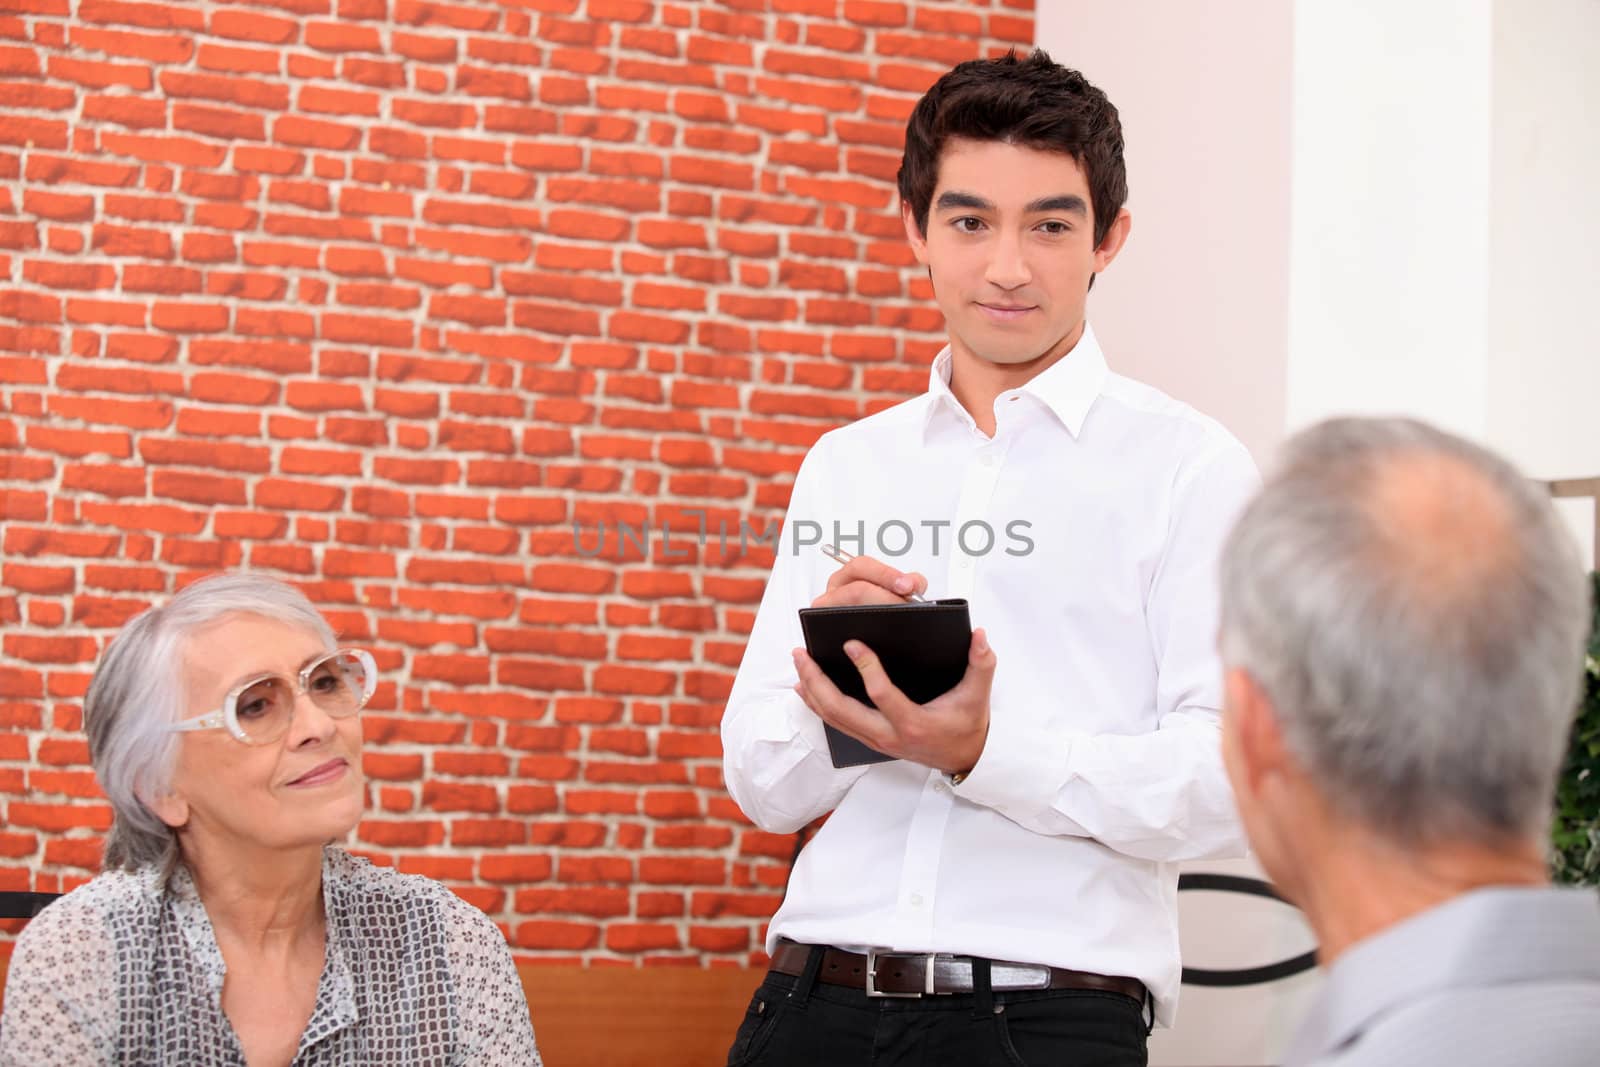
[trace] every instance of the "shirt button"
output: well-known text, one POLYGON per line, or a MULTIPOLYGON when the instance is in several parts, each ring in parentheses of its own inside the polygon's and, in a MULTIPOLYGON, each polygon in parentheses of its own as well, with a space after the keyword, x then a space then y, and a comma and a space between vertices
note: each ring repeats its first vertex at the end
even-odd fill
POLYGON ((934 788, 936 793, 944 794, 949 792, 948 786, 942 781, 936 783, 934 788))
POLYGON ((924 904, 924 899, 921 894, 913 893, 910 898, 910 904, 915 908, 921 908, 924 904))
POLYGON ((963 569, 965 569, 971 566, 971 557, 963 555, 957 560, 957 566, 963 569))

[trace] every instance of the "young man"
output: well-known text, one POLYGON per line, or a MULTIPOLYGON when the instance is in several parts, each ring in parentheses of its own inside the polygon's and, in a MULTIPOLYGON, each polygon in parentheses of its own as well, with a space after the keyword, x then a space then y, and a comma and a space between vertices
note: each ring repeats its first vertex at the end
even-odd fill
POLYGON ((1094 275, 1111 264, 1130 232, 1117 111, 1081 76, 1038 53, 962 63, 931 87, 910 118, 900 179, 906 233, 946 318, 950 345, 934 362, 927 394, 822 437, 798 472, 777 561, 723 720, 726 780, 738 804, 760 827, 787 833, 833 812, 800 857, 768 936, 774 964, 733 1044, 729 1064, 1018 1063, 1144 1064, 1149 1022, 1171 1020, 1179 982, 1175 861, 1243 851, 1218 751, 1219 668, 1214 656, 1216 552, 1235 513, 1258 483, 1248 453, 1217 424, 1156 391, 1109 372, 1084 313, 1094 275), (803 653, 797 608, 901 600, 911 592, 968 599, 976 630, 962 683, 923 707, 912 704, 886 680, 870 649, 850 646, 876 709, 844 697, 803 653), (824 736, 824 721, 898 759, 868 767, 833 768, 824 736), (860 557, 836 569, 805 533, 814 530, 860 557))
POLYGON ((1595 1064, 1600 1043, 1600 902, 1592 890, 1550 888, 1547 861, 1552 801, 1580 690, 1590 611, 1580 561, 1545 492, 1494 454, 1423 424, 1406 420, 1340 419, 1310 429, 1285 445, 1282 462, 1229 538, 1221 567, 1223 656, 1227 666, 1223 745, 1240 812, 1259 859, 1278 887, 1304 910, 1317 936, 1328 979, 1284 1062, 1292 1067, 1499 1067, 1510 1064, 1568 1067, 1595 1064))

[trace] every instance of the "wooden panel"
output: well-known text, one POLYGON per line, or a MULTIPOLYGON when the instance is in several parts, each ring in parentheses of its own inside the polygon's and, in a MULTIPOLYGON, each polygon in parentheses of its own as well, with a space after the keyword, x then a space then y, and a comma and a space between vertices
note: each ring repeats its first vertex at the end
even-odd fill
POLYGON ((1600 476, 1595 478, 1558 480, 1547 483, 1553 496, 1559 498, 1572 498, 1593 497, 1595 502, 1594 519, 1593 551, 1596 568, 1600 570, 1600 476))
MULTIPOLYGON (((765 973, 758 969, 660 967, 641 969, 614 967, 585 968, 571 965, 527 965, 519 967, 543 1059, 548 1067, 704 1067, 723 1063, 751 994, 765 973)), ((4 984, 8 961, 0 958, 0 991, 4 984)))
POLYGON ((765 971, 728 968, 707 969, 676 967, 633 968, 530 965, 520 968, 540 1048, 548 1067, 712 1067, 723 1063, 750 998, 765 971))

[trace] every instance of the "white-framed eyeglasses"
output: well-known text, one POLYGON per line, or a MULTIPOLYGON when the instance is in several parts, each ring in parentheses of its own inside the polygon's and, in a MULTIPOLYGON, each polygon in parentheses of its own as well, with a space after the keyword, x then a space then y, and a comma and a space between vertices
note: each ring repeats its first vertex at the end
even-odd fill
POLYGON ((370 653, 362 649, 339 648, 304 666, 294 680, 277 673, 260 675, 244 681, 229 691, 221 708, 204 715, 170 725, 169 730, 179 732, 225 729, 240 742, 253 745, 269 744, 283 737, 292 722, 296 697, 303 692, 326 716, 345 719, 356 714, 371 699, 377 684, 376 664, 370 653))

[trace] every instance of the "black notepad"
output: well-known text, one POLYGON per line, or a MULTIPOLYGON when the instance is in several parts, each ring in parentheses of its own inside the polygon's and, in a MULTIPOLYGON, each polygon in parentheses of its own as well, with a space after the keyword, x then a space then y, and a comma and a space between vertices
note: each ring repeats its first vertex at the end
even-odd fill
MULTIPOLYGON (((841 692, 871 706, 859 672, 842 649, 846 640, 860 640, 877 655, 889 679, 911 700, 922 705, 956 686, 966 672, 972 631, 965 599, 947 599, 922 604, 866 605, 800 609, 799 614, 807 652, 841 692)), ((829 725, 825 725, 833 765, 840 768, 887 761, 893 759, 829 725)))

